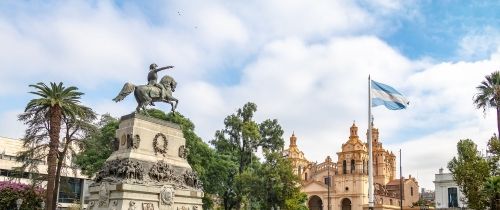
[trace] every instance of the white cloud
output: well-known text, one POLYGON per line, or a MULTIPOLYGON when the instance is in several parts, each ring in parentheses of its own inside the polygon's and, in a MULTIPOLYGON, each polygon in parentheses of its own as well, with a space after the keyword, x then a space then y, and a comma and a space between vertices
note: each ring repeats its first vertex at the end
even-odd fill
POLYGON ((466 58, 482 58, 486 57, 492 53, 500 51, 500 31, 496 28, 488 27, 477 29, 471 31, 462 38, 459 43, 460 48, 458 50, 457 54, 466 58))

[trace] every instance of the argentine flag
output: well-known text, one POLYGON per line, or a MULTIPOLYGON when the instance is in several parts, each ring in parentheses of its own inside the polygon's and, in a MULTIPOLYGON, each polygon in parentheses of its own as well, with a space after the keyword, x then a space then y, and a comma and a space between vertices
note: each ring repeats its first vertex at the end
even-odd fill
POLYGON ((371 80, 371 92, 372 102, 371 106, 374 107, 381 105, 383 105, 387 108, 391 110, 397 110, 404 109, 409 105, 409 101, 400 93, 393 88, 385 84, 377 82, 371 80))

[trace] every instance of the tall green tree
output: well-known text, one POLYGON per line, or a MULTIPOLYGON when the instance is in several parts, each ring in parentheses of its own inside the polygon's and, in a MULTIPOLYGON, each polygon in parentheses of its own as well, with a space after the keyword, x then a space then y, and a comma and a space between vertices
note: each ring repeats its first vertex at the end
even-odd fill
POLYGON ((485 80, 478 86, 476 88, 478 92, 476 94, 473 99, 474 103, 478 109, 483 109, 484 113, 489 108, 495 108, 497 113, 497 131, 498 131, 497 135, 500 135, 500 71, 495 71, 489 75, 485 76, 485 80))
POLYGON ((277 120, 266 120, 261 123, 255 122, 253 118, 254 114, 257 110, 257 105, 252 102, 247 103, 234 114, 227 116, 224 121, 225 128, 221 130, 216 131, 215 138, 211 142, 218 154, 230 157, 237 167, 237 170, 229 170, 234 172, 228 176, 225 185, 229 187, 222 192, 218 192, 218 196, 222 198, 225 210, 232 209, 239 209, 244 198, 248 192, 244 188, 244 184, 238 183, 245 171, 253 161, 255 156, 254 153, 260 147, 263 151, 270 152, 277 151, 283 148, 284 142, 282 137, 283 131, 277 120))
MULTIPOLYGON (((29 92, 38 97, 29 101, 23 113, 19 115, 18 119, 26 124, 28 128, 26 129, 24 139, 24 145, 29 148, 42 149, 48 147, 47 162, 48 166, 47 177, 46 204, 46 209, 55 210, 56 206, 57 191, 56 186, 58 171, 58 158, 64 158, 59 150, 61 145, 60 137, 63 123, 75 125, 79 118, 84 119, 90 119, 93 114, 91 109, 81 104, 80 100, 83 93, 78 92, 78 88, 71 86, 67 87, 60 83, 55 83, 51 82, 49 86, 44 83, 39 83, 29 86, 35 89, 35 91, 29 92)), ((63 145, 69 145, 66 141, 63 145)), ((63 137, 68 137, 65 133, 63 137)), ((75 133, 79 131, 76 128, 75 133)), ((72 130, 71 128, 66 130, 72 130)))
POLYGON ((104 166, 106 159, 111 155, 112 151, 112 143, 115 137, 115 132, 118 127, 118 120, 114 118, 108 114, 103 114, 98 123, 93 126, 97 127, 91 132, 89 132, 82 143, 83 147, 81 152, 76 155, 76 163, 82 171, 82 173, 90 177, 91 177, 104 166))
POLYGON ((275 208, 301 210, 307 209, 305 203, 307 199, 307 195, 301 192, 300 191, 300 182, 299 178, 293 171, 291 162, 279 152, 269 152, 265 154, 265 161, 257 172, 258 177, 260 178, 260 182, 251 182, 255 184, 252 188, 259 192, 254 192, 254 194, 259 196, 257 200, 261 203, 262 209, 268 209, 275 208), (258 187, 263 186, 265 187, 258 187))
POLYGON ((489 140, 487 145, 489 154, 488 161, 490 164, 491 175, 494 176, 500 176, 500 139, 495 135, 489 140))
POLYGON ((490 168, 488 162, 482 157, 477 149, 477 145, 470 139, 466 139, 458 141, 457 148, 458 156, 453 158, 448 164, 448 168, 451 172, 454 179, 465 196, 466 197, 469 208, 480 210, 484 209, 487 202, 482 192, 483 185, 490 175, 490 168))

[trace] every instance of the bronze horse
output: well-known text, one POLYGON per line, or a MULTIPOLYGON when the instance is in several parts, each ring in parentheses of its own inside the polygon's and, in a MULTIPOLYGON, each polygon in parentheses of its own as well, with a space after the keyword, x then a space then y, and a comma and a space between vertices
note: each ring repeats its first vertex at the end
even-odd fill
POLYGON ((131 83, 126 82, 119 94, 112 100, 116 102, 121 101, 133 91, 136 100, 138 104, 136 108, 136 113, 140 113, 139 112, 141 108, 146 112, 146 106, 151 104, 154 102, 163 102, 171 104, 171 111, 174 113, 178 103, 178 100, 172 96, 172 92, 174 92, 177 84, 175 80, 167 75, 162 78, 158 84, 163 86, 165 90, 162 94, 161 88, 151 85, 141 85, 137 86, 131 83))

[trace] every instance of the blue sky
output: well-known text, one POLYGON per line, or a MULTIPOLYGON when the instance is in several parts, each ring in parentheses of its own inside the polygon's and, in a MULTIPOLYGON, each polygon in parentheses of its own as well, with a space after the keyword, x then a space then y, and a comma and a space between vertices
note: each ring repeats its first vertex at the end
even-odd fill
MULTIPOLYGON (((418 175, 421 187, 433 189, 432 179, 440 167, 444 167, 455 153, 456 142, 463 138, 473 138, 483 150, 486 141, 495 131, 495 112, 488 111, 485 115, 471 104, 476 87, 488 73, 500 69, 500 3, 496 1, 431 1, 365 0, 273 1, 262 0, 253 2, 215 1, 78 1, 71 2, 49 1, 7 1, 0 4, 0 136, 22 138, 24 127, 15 119, 31 98, 29 84, 54 81, 76 86, 84 93, 83 102, 101 114, 110 113, 117 117, 132 111, 135 106, 133 98, 128 98, 122 103, 111 102, 125 82, 146 84, 147 67, 154 62, 161 66, 174 65, 174 69, 159 73, 172 75, 179 83, 175 96, 180 99, 179 111, 193 120, 201 137, 208 142, 216 130, 223 128, 223 118, 250 100, 258 105, 257 119, 277 118, 285 130, 285 140, 295 131, 299 145, 310 161, 321 161, 329 155, 336 159, 336 154, 347 139, 353 120, 359 126, 360 136, 365 137, 367 108, 367 77, 369 73, 377 81, 389 84, 408 96, 411 104, 408 110, 390 111, 380 107, 374 108, 375 124, 380 130, 381 140, 387 148, 395 152, 403 148, 405 164, 404 174, 418 175)), ((158 104, 159 109, 169 110, 169 106, 158 104)))

